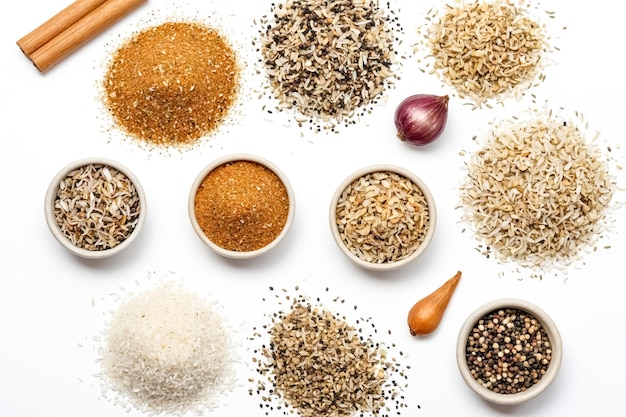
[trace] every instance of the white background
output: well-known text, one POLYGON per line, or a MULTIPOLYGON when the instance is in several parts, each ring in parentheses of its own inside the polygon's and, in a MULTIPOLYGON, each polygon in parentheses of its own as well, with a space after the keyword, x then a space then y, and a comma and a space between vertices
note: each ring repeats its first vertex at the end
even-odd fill
MULTIPOLYGON (((96 87, 110 46, 145 22, 171 12, 198 16, 229 28, 244 60, 253 64, 258 57, 250 41, 259 31, 252 21, 269 12, 271 1, 233 0, 229 2, 152 0, 45 74, 38 73, 14 42, 67 5, 65 0, 2 2, 0 17, 0 170, 1 174, 0 305, 0 417, 65 416, 127 416, 125 409, 100 398, 93 336, 100 334, 119 289, 146 285, 148 274, 161 278, 173 272, 196 291, 220 301, 226 317, 239 327, 234 339, 243 341, 275 306, 261 300, 269 294, 268 287, 291 288, 297 285, 310 296, 322 295, 325 288, 359 306, 359 314, 372 317, 378 328, 404 352, 411 367, 404 416, 555 416, 626 415, 623 393, 626 365, 621 348, 626 345, 623 260, 626 242, 624 209, 614 214, 616 233, 610 235, 569 274, 547 274, 540 280, 478 254, 476 243, 460 221, 457 186, 463 176, 461 151, 476 149, 472 137, 486 130, 489 121, 514 115, 531 102, 506 101, 505 108, 472 110, 456 97, 451 98, 448 128, 438 142, 423 148, 411 147, 396 140, 392 117, 396 104, 410 93, 453 93, 435 77, 419 71, 417 57, 409 53, 403 63, 397 88, 388 92, 388 101, 355 126, 340 129, 340 134, 316 134, 266 117, 254 91, 263 83, 262 77, 246 76, 243 95, 249 95, 234 123, 190 152, 148 150, 107 130, 96 87), (377 163, 392 163, 412 170, 428 184, 438 204, 438 223, 434 241, 422 258, 400 270, 378 274, 362 270, 350 263, 334 244, 328 226, 329 201, 340 182, 354 170, 377 163), (565 350, 560 374, 548 391, 528 403, 510 408, 489 405, 471 392, 459 376, 455 360, 455 341, 464 318, 481 304, 502 297, 518 297, 542 306, 560 328, 565 350), (239 152, 253 153, 273 161, 290 179, 297 198, 295 223, 284 243, 262 258, 240 262, 220 258, 205 247, 193 231, 186 213, 189 188, 202 167, 217 157, 239 152), (78 259, 64 250, 48 232, 43 213, 43 198, 50 180, 65 164, 86 156, 106 156, 127 165, 141 180, 148 198, 147 220, 141 236, 125 253, 97 262, 78 259), (409 336, 405 316, 412 304, 460 270, 464 276, 437 332, 423 340, 409 336)), ((555 62, 546 69, 547 79, 531 92, 554 107, 585 114, 591 130, 600 132, 616 159, 621 159, 626 86, 623 80, 623 22, 612 1, 598 0, 584 5, 546 0, 539 4, 537 15, 559 49, 549 57, 555 62), (556 19, 548 19, 544 9, 556 11, 556 19)), ((229 416, 262 415, 257 396, 249 396, 247 378, 256 374, 245 365, 238 371, 242 387, 225 398, 226 404, 211 415, 229 416)), ((404 29, 405 48, 416 42, 427 11, 439 1, 392 1, 404 29)), ((245 364, 252 354, 244 347, 240 353, 245 364)), ((624 185, 624 172, 613 170, 620 183, 624 185)), ((615 200, 624 200, 623 192, 616 193, 615 200)))

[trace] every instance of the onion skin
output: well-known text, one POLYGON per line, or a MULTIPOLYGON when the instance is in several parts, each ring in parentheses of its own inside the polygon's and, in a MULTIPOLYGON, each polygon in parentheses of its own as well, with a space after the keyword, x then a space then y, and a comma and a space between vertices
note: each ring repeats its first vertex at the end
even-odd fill
POLYGON ((394 121, 397 132, 397 136, 401 140, 416 146, 422 146, 431 143, 440 137, 447 123, 449 96, 447 95, 442 96, 423 94, 417 94, 408 97, 401 102, 396 109, 394 116, 394 121))
POLYGON ((407 321, 411 335, 414 336, 418 335, 423 336, 430 334, 435 331, 441 322, 445 311, 461 277, 461 271, 458 271, 454 276, 447 281, 439 288, 413 305, 409 312, 407 321))

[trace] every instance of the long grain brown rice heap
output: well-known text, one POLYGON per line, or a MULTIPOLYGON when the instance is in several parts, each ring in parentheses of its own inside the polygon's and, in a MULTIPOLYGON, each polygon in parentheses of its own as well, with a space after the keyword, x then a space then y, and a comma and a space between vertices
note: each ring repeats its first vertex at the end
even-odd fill
POLYGON ((434 17, 426 35, 425 42, 433 60, 431 71, 439 74, 445 82, 455 88, 460 97, 470 99, 480 106, 489 100, 503 98, 508 95, 519 96, 524 88, 528 87, 538 78, 544 78, 540 73, 545 61, 543 57, 547 44, 544 28, 529 15, 521 0, 466 1, 458 0, 452 5, 447 5, 439 14, 434 17))
POLYGON ((587 141, 583 129, 574 121, 556 115, 551 111, 535 111, 525 120, 514 118, 498 122, 484 139, 482 147, 471 155, 467 163, 467 174, 460 188, 460 197, 464 220, 471 225, 478 239, 503 262, 515 262, 525 267, 548 267, 567 266, 578 260, 583 249, 591 249, 606 228, 604 224, 616 186, 609 172, 608 162, 597 146, 587 141))
POLYGON ((288 0, 272 5, 273 18, 262 22, 263 28, 260 32, 263 64, 273 96, 278 99, 282 108, 292 109, 301 117, 315 122, 322 121, 332 124, 350 119, 360 109, 365 111, 368 106, 376 103, 395 76, 392 66, 394 62, 395 39, 393 21, 378 4, 378 0, 288 0))

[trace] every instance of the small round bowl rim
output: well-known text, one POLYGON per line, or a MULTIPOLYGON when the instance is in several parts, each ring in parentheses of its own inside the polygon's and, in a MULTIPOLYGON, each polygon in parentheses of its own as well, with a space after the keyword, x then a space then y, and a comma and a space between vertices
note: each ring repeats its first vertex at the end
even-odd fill
POLYGON ((530 302, 515 298, 501 298, 484 304, 472 312, 467 318, 460 329, 457 341, 456 354, 458 369, 465 383, 477 394, 485 400, 494 404, 503 405, 514 405, 522 403, 536 397, 547 389, 555 379, 560 369, 563 352, 562 340, 558 328, 550 316, 538 306, 530 302), (539 382, 523 392, 512 394, 500 394, 483 387, 474 380, 470 373, 465 354, 466 342, 470 332, 476 322, 485 315, 500 308, 512 308, 522 310, 530 314, 540 321, 546 331, 552 347, 552 356, 550 364, 546 373, 539 382))
POLYGON ((66 165, 57 172, 50 182, 45 195, 44 204, 44 211, 47 225, 52 234, 61 245, 73 254, 79 257, 87 259, 102 259, 110 257, 119 253, 125 249, 135 241, 141 230, 145 221, 146 213, 146 197, 145 192, 137 176, 128 168, 123 164, 110 158, 100 157, 86 157, 74 161, 66 165), (131 234, 123 241, 114 247, 109 249, 98 251, 93 251, 75 246, 61 231, 56 221, 54 214, 54 204, 59 183, 66 177, 68 173, 75 169, 90 164, 98 164, 111 167, 119 171, 127 177, 133 184, 138 195, 141 207, 137 223, 131 234))
POLYGON ((344 179, 337 188, 333 195, 330 203, 329 220, 331 232, 335 242, 344 255, 354 263, 362 268, 374 271, 388 271, 400 268, 420 257, 430 244, 433 238, 435 232, 437 220, 437 211, 434 198, 430 190, 421 178, 409 170, 399 166, 391 164, 376 164, 364 167, 353 172, 344 179), (401 260, 389 263, 378 263, 368 262, 351 253, 341 239, 336 223, 336 207, 339 199, 345 188, 355 180, 367 174, 382 171, 394 172, 409 179, 419 187, 428 203, 430 220, 428 229, 423 240, 418 248, 409 256, 401 260))
POLYGON ((189 193, 188 204, 188 215, 194 231, 203 242, 216 253, 224 257, 234 259, 248 259, 257 257, 267 253, 280 244, 289 231, 293 222, 295 215, 295 197, 293 188, 289 180, 282 170, 276 165, 267 159, 257 155, 246 153, 236 153, 217 158, 205 166, 201 170, 193 182, 189 193), (228 250, 216 244, 207 237, 199 226, 195 214, 195 196, 199 187, 203 180, 211 171, 220 166, 227 163, 237 161, 248 161, 257 163, 266 167, 276 174, 286 188, 289 201, 289 206, 288 215, 284 226, 281 232, 274 240, 264 247, 251 251, 244 252, 228 250))

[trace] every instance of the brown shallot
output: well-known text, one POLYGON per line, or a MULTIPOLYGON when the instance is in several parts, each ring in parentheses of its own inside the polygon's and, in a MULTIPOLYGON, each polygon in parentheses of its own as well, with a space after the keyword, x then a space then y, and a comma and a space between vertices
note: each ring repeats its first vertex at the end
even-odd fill
POLYGON ((447 281, 439 288, 413 305, 409 312, 407 321, 411 335, 427 335, 435 331, 439 325, 449 302, 458 284, 461 277, 461 271, 458 271, 454 276, 447 281))

